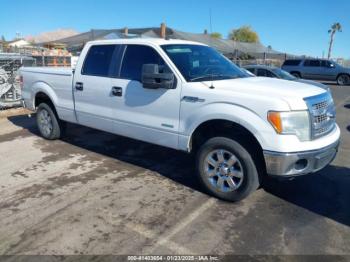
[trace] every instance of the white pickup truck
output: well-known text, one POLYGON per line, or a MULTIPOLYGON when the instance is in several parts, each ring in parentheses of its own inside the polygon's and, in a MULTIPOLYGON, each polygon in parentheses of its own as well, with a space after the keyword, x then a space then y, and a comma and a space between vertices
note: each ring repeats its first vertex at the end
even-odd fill
POLYGON ((340 131, 335 121, 335 107, 330 93, 323 89, 307 84, 268 78, 250 76, 213 49, 200 43, 175 40, 151 39, 124 39, 96 41, 87 43, 81 54, 75 69, 47 68, 24 68, 20 69, 24 106, 29 109, 36 112, 37 124, 42 136, 47 139, 56 139, 61 137, 65 122, 76 123, 120 135, 196 154, 197 175, 200 182, 209 193, 219 198, 231 201, 238 201, 257 189, 265 175, 284 177, 291 177, 316 172, 330 163, 336 155, 340 137, 340 131))

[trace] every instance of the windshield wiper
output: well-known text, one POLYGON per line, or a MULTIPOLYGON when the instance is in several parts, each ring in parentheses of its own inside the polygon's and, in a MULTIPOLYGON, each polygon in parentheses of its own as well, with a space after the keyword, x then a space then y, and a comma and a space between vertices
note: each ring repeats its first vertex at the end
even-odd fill
POLYGON ((202 79, 209 78, 209 80, 214 80, 214 78, 218 77, 223 78, 234 79, 240 77, 238 76, 227 75, 221 74, 217 75, 207 74, 209 75, 204 75, 192 78, 189 81, 191 82, 202 79))

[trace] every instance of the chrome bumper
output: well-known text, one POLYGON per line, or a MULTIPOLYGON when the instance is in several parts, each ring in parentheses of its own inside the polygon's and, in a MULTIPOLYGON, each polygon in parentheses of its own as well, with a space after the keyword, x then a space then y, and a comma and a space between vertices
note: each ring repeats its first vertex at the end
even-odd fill
POLYGON ((290 153, 284 153, 268 151, 264 151, 264 155, 266 166, 266 170, 269 175, 278 176, 282 176, 286 177, 302 175, 319 171, 333 161, 337 153, 339 145, 339 139, 338 141, 328 146, 318 150, 290 153))

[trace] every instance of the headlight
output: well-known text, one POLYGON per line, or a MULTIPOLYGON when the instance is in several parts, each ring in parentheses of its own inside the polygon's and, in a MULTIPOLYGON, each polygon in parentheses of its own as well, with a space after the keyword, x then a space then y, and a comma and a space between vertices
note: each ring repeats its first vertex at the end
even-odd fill
POLYGON ((292 134, 297 136, 301 141, 305 141, 310 140, 311 135, 310 128, 310 124, 309 115, 308 111, 300 111, 282 112, 270 111, 267 118, 270 123, 274 128, 278 134, 292 134))

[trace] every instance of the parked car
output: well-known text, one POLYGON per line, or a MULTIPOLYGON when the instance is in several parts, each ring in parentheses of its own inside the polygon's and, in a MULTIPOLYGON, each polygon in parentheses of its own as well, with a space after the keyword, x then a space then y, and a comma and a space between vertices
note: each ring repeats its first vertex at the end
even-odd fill
POLYGON ((252 73, 257 76, 263 77, 267 77, 276 78, 292 81, 301 82, 301 83, 310 84, 315 86, 320 87, 326 90, 329 90, 329 87, 321 83, 315 81, 303 79, 298 78, 283 70, 277 67, 268 66, 264 65, 246 65, 248 66, 244 66, 244 68, 252 73))
POLYGON ((199 43, 179 40, 151 39, 121 39, 89 42, 84 47, 74 71, 61 68, 22 68, 20 72, 23 89, 24 107, 36 112, 36 119, 39 131, 44 138, 51 140, 61 138, 66 122, 76 123, 120 135, 187 152, 196 154, 196 174, 200 183, 211 194, 219 198, 231 201, 237 201, 244 198, 257 189, 266 174, 281 177, 292 177, 315 172, 325 167, 334 159, 339 144, 340 130, 335 121, 335 109, 331 94, 323 89, 302 83, 268 78, 251 77, 210 47, 199 43))
POLYGON ((241 70, 247 74, 254 77, 256 76, 254 73, 249 70, 248 70, 244 67, 240 67, 241 70))
POLYGON ((350 69, 342 66, 330 60, 318 59, 290 59, 283 62, 282 69, 290 73, 296 77, 299 78, 311 79, 324 80, 336 81, 340 85, 350 85, 350 69))

